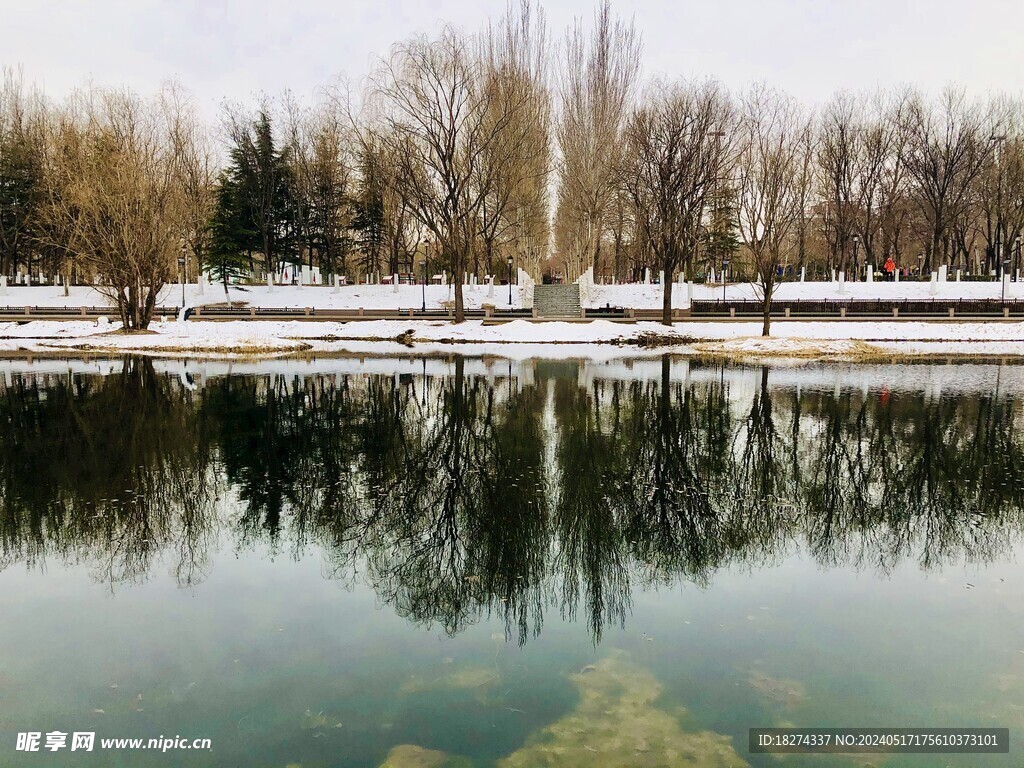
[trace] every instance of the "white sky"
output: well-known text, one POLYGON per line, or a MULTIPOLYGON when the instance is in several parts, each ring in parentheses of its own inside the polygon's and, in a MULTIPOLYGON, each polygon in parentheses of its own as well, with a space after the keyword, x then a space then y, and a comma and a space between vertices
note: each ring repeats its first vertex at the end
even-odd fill
MULTIPOLYGON (((358 82, 393 42, 417 31, 435 32, 444 20, 472 32, 505 10, 505 0, 276 0, 211 0, 207 2, 143 0, 56 1, 52 0, 0 0, 0 65, 23 67, 25 77, 55 97, 89 79, 104 85, 125 84, 143 93, 152 93, 164 79, 175 77, 197 97, 204 113, 213 117, 224 98, 247 101, 261 91, 275 95, 287 87, 306 98, 341 73, 358 82)), ((644 65, 646 74, 717 77, 732 89, 762 79, 811 104, 825 101, 835 90, 912 83, 932 92, 953 81, 981 97, 993 91, 1019 91, 1024 68, 1024 2, 1016 0, 641 0, 613 2, 613 12, 634 17, 644 42, 644 65)), ((560 39, 576 15, 592 18, 594 3, 589 0, 549 0, 544 5, 552 38, 560 39)))

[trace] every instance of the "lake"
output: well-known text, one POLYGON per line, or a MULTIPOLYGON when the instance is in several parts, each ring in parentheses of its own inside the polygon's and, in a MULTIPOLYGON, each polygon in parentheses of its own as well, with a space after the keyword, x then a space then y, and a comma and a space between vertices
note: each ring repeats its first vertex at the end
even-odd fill
POLYGON ((1024 526, 1024 366, 993 362, 746 366, 661 357, 594 360, 516 360, 487 356, 334 358, 233 363, 131 359, 0 361, 0 764, 14 766, 225 766, 391 768, 578 766, 976 766, 1021 764, 1016 756, 748 755, 747 729, 764 726, 975 726, 1024 727, 1024 580, 1019 556, 1024 526), (95 749, 30 752, 15 749, 21 732, 96 733, 95 749), (209 739, 209 750, 101 749, 100 738, 209 739))

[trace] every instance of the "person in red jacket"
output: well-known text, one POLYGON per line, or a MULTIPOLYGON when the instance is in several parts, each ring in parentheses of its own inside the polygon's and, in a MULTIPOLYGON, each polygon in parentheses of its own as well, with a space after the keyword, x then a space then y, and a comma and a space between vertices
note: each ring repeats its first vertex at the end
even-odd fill
POLYGON ((883 266, 883 270, 884 270, 887 276, 890 281, 894 280, 894 276, 896 268, 896 265, 891 256, 887 258, 887 259, 883 266))

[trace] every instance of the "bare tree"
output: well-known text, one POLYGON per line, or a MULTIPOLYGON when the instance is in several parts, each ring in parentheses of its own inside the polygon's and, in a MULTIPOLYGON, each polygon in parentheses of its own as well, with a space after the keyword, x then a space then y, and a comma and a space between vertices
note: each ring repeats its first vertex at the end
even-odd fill
POLYGON ((728 149, 727 131, 732 121, 733 111, 729 98, 716 82, 700 84, 653 84, 643 102, 630 119, 627 128, 621 179, 632 200, 638 229, 650 248, 664 274, 662 323, 672 325, 672 277, 677 270, 692 263, 700 240, 702 219, 728 149))
POLYGON ((47 238, 53 245, 68 250, 101 280, 96 287, 116 305, 125 331, 147 328, 161 290, 172 276, 187 223, 182 180, 182 164, 172 134, 180 115, 166 110, 171 104, 163 100, 146 101, 128 92, 95 89, 78 94, 50 129, 45 170, 45 200, 41 208, 47 238))
MULTIPOLYGON (((216 181, 219 170, 210 137, 200 119, 193 100, 178 83, 171 82, 165 86, 160 96, 162 112, 169 117, 168 129, 173 152, 179 164, 182 197, 185 219, 182 240, 184 250, 192 255, 197 277, 209 256, 211 234, 209 225, 216 203, 216 181)), ((186 273, 181 276, 184 281, 188 278, 186 262, 186 273)))
POLYGON ((1018 256, 1013 244, 1024 232, 1024 108, 1018 98, 1001 96, 994 98, 989 108, 992 126, 990 137, 994 148, 982 171, 975 180, 972 198, 975 210, 964 218, 966 223, 981 234, 986 246, 986 265, 993 269, 1003 256, 997 250, 1005 251, 1007 246, 1011 247, 1011 258, 1017 263, 1018 256))
POLYGON ((855 163, 857 152, 857 118, 861 105, 858 99, 846 93, 838 93, 827 106, 821 117, 817 150, 821 194, 825 208, 822 222, 829 247, 830 266, 845 271, 854 227, 853 220, 855 204, 855 163))
POLYGON ((739 196, 739 226, 742 238, 750 252, 763 304, 763 336, 770 334, 770 310, 778 270, 796 245, 794 235, 801 215, 798 181, 803 163, 802 153, 809 147, 804 135, 812 128, 796 102, 788 96, 760 85, 750 90, 742 99, 742 137, 737 168, 739 196))
POLYGON ((596 13, 594 29, 588 38, 579 19, 568 34, 560 93, 561 108, 557 129, 558 144, 561 154, 558 178, 558 214, 567 217, 566 225, 573 233, 568 245, 578 252, 576 258, 584 268, 588 265, 598 266, 605 211, 612 197, 623 128, 628 118, 631 98, 640 68, 641 41, 633 25, 612 19, 609 0, 604 0, 596 13))
POLYGON ((919 94, 912 95, 907 106, 907 118, 911 126, 903 163, 912 182, 914 202, 919 207, 926 229, 923 269, 933 269, 938 259, 948 264, 950 245, 949 237, 953 224, 969 203, 973 184, 989 160, 992 149, 988 136, 983 129, 984 118, 980 109, 967 101, 963 91, 951 88, 944 90, 938 106, 933 106, 919 94))
POLYGON ((387 148, 395 164, 395 186, 416 217, 431 234, 455 275, 455 322, 465 320, 461 275, 468 265, 484 202, 499 182, 498 169, 521 154, 528 135, 518 118, 528 106, 525 96, 496 99, 480 57, 471 41, 447 27, 435 41, 420 37, 395 47, 391 59, 376 76, 374 93, 380 105, 375 137, 387 148))
POLYGON ((519 151, 510 155, 501 142, 497 143, 498 157, 486 157, 501 162, 484 176, 495 179, 481 206, 480 236, 484 249, 487 271, 493 275, 497 268, 496 247, 501 246, 529 272, 536 274, 537 253, 549 240, 549 191, 552 156, 551 134, 552 112, 546 23, 542 10, 527 0, 520 0, 519 6, 511 5, 496 27, 488 27, 482 41, 484 64, 492 111, 497 119, 506 112, 509 102, 516 107, 507 131, 523 138, 519 151))

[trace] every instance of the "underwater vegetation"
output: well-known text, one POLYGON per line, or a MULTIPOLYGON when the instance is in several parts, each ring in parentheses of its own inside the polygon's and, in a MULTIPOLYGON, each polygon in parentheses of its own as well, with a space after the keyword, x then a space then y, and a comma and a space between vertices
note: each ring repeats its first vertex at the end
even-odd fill
POLYGON ((543 729, 523 747, 499 762, 499 768, 583 768, 599 764, 611 768, 737 768, 748 765, 734 750, 729 737, 709 731, 685 732, 677 718, 655 705, 662 687, 650 671, 634 665, 624 653, 618 652, 571 676, 580 694, 579 704, 572 712, 543 729))

